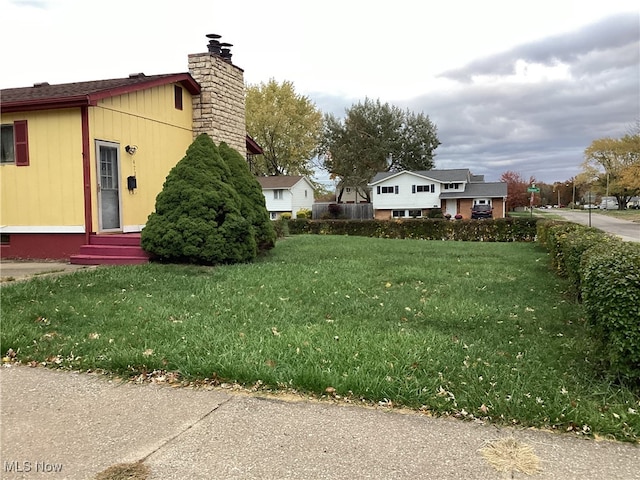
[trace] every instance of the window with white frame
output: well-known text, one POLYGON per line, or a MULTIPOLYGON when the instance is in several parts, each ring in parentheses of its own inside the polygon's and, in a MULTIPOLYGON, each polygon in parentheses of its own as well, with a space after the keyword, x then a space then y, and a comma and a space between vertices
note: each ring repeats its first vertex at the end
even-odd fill
POLYGON ((426 184, 422 185, 413 185, 412 188, 412 193, 435 193, 435 184, 426 184))
POLYGON ((420 209, 409 209, 407 210, 392 210, 392 217, 395 218, 403 218, 407 217, 412 218, 421 218, 422 216, 422 210, 420 209))
POLYGON ((4 164, 9 163, 13 164, 15 162, 14 149, 14 133, 13 124, 4 124, 0 126, 1 130, 1 138, 0 142, 1 150, 0 163, 4 164))
POLYGON ((28 137, 27 120, 17 120, 9 124, 2 124, 0 130, 0 144, 1 148, 0 159, 0 164, 14 164, 17 166, 29 166, 29 152, 28 137))
POLYGON ((399 192, 399 186, 395 185, 397 186, 377 186, 377 194, 398 194, 399 192))
POLYGON ((270 217, 270 219, 273 220, 277 220, 277 212, 275 212, 271 211, 270 213, 269 211, 270 217))
POLYGON ((274 190, 274 199, 276 200, 283 199, 283 190, 281 189, 276 189, 278 190, 274 190))

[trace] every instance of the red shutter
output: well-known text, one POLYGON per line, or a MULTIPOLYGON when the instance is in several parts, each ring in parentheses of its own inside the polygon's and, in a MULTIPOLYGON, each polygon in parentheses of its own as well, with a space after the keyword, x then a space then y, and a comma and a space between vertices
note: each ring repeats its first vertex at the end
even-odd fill
POLYGON ((182 89, 180 86, 174 85, 174 104, 176 109, 181 110, 183 109, 183 102, 182 89))
POLYGON ((19 120, 14 122, 14 132, 15 154, 15 160, 16 166, 29 166, 29 161, 28 138, 27 120, 19 120))

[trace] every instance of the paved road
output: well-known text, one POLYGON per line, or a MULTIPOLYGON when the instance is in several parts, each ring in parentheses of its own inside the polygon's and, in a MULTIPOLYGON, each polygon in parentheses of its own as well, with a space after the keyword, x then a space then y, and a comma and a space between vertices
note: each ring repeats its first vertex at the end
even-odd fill
MULTIPOLYGON (((640 242, 640 224, 596 213, 591 213, 591 226, 620 237, 626 241, 640 242)), ((570 221, 586 225, 589 225, 589 212, 580 210, 553 210, 554 214, 561 216, 570 221)))

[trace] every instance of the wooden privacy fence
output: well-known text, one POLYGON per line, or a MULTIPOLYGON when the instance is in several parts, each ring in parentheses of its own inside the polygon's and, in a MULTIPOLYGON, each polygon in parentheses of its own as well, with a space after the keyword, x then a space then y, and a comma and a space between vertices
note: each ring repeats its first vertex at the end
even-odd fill
POLYGON ((317 220, 322 219, 333 218, 355 220, 366 220, 373 219, 373 207, 371 203, 339 203, 314 203, 312 207, 312 219, 317 220))

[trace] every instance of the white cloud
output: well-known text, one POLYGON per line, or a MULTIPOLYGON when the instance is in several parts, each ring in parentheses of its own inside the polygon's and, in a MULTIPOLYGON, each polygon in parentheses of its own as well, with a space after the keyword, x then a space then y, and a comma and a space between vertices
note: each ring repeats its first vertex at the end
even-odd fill
POLYGON ((446 2, 418 2, 414 0, 326 0, 317 3, 294 0, 187 0, 177 3, 173 0, 0 0, 3 22, 0 36, 3 71, 0 88, 24 86, 43 81, 58 83, 126 76, 136 71, 151 74, 187 71, 187 54, 206 51, 206 33, 219 33, 232 44, 233 62, 244 69, 247 83, 290 80, 298 92, 309 96, 324 111, 341 115, 345 108, 368 96, 427 113, 438 126, 443 145, 438 149, 437 165, 467 166, 496 179, 503 165, 526 168, 525 176, 540 169, 566 179, 576 173, 584 149, 594 137, 624 133, 625 127, 640 115, 638 111, 638 49, 615 36, 621 32, 596 23, 613 14, 623 12, 640 14, 636 0, 608 0, 604 2, 569 0, 514 1, 510 0, 450 0, 446 2), (596 48, 598 40, 607 38, 607 49, 596 48), (467 76, 472 83, 460 83, 467 76))

